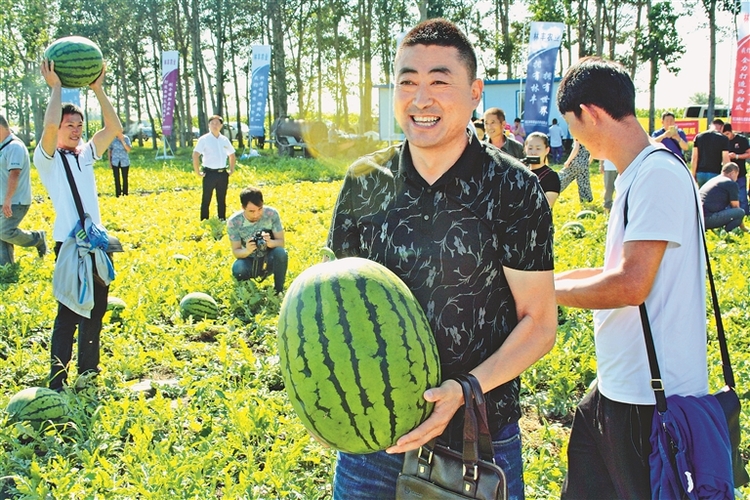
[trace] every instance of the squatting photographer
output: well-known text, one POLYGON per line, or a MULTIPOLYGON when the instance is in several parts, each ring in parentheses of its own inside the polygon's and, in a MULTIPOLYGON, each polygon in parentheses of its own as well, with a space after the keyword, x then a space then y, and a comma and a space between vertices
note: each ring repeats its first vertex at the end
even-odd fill
POLYGON ((257 279, 261 281, 273 273, 275 291, 280 294, 283 290, 288 264, 288 256, 284 246, 284 233, 279 214, 276 209, 264 205, 262 192, 257 187, 247 187, 240 194, 241 210, 234 213, 227 221, 227 233, 229 237, 233 254, 237 258, 232 267, 232 273, 238 281, 257 279))

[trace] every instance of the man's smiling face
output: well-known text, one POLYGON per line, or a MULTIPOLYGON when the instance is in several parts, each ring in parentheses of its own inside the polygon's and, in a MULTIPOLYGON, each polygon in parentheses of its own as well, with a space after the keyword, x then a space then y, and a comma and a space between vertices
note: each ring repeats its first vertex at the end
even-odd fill
POLYGON ((395 62, 396 84, 394 103, 394 114, 412 148, 436 150, 455 147, 456 141, 466 141, 466 129, 473 111, 477 106, 481 97, 482 85, 480 80, 471 81, 468 69, 462 61, 456 48, 421 44, 401 48, 395 62))

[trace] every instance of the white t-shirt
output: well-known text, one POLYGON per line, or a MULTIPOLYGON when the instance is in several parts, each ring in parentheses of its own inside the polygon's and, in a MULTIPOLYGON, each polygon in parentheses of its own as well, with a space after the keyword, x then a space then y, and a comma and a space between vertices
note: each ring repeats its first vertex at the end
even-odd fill
POLYGON ((235 149, 227 137, 220 135, 216 137, 209 133, 200 137, 197 142, 194 151, 202 154, 202 163, 203 167, 213 169, 221 169, 226 168, 228 156, 234 153, 235 149))
MULTIPOLYGON (((40 144, 36 146, 33 160, 41 180, 51 199, 56 215, 53 231, 53 237, 55 241, 63 242, 74 228, 76 223, 80 220, 59 151, 55 151, 53 157, 49 157, 40 144)), ((84 213, 88 213, 94 223, 101 224, 97 190, 93 167, 94 161, 100 158, 96 153, 92 141, 90 141, 80 146, 77 159, 72 153, 66 155, 82 202, 84 213)))
POLYGON ((554 124, 549 127, 548 135, 549 139, 550 147, 560 147, 563 145, 562 140, 562 131, 558 125, 554 124))
MULTIPOLYGON (((656 148, 649 146, 616 179, 616 191, 623 194, 616 199, 611 211, 606 244, 604 270, 618 267, 625 241, 660 240, 668 243, 646 304, 659 365, 667 396, 674 394, 702 396, 708 393, 706 357, 705 260, 698 220, 697 189, 687 169, 668 152, 658 152, 645 157, 656 148), (628 225, 623 233, 625 199, 628 203, 628 225)), ((638 306, 594 311, 594 318, 599 390, 609 399, 630 404, 655 404, 655 399, 650 383, 651 378, 638 306)))

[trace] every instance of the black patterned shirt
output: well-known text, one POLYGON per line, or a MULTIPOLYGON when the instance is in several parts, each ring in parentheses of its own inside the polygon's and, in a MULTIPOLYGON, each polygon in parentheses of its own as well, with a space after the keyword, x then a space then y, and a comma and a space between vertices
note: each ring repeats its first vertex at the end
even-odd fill
MULTIPOLYGON (((517 160, 471 137, 470 142, 460 158, 440 179, 430 186, 417 172, 411 160, 408 142, 360 158, 349 168, 336 204, 327 244, 338 257, 358 256, 379 262, 395 272, 410 288, 425 311, 438 345, 444 379, 472 370, 499 348, 518 322, 514 300, 502 267, 524 271, 547 271, 553 269, 553 233, 551 212, 537 178, 517 160)), ((517 378, 492 390, 487 397, 490 426, 493 435, 504 425, 520 419, 519 382, 517 378)))

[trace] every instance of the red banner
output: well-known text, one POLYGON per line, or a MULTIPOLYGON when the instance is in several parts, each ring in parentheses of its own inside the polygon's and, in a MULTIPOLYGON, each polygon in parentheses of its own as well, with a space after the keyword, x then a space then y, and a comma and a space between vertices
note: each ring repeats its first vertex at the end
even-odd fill
POLYGON ((700 133, 700 120, 696 119, 676 119, 675 122, 676 126, 684 132, 688 141, 692 141, 697 134, 700 133))
POLYGON ((748 2, 742 2, 742 10, 738 20, 738 41, 735 72, 734 87, 731 114, 731 120, 734 131, 750 132, 750 34, 749 30, 750 24, 750 12, 748 12, 748 2))

